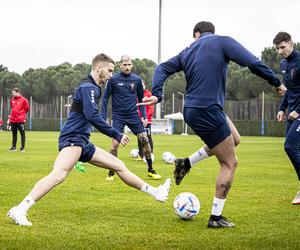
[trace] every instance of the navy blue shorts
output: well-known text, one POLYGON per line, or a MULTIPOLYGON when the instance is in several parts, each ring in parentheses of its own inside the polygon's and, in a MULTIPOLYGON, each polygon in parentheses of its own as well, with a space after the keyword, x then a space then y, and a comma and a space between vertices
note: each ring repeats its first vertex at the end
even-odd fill
POLYGON ((84 162, 89 162, 92 158, 94 154, 96 149, 94 145, 89 141, 88 140, 84 140, 82 137, 72 136, 73 137, 64 138, 63 140, 59 139, 59 150, 60 152, 63 148, 73 146, 78 146, 82 148, 81 157, 80 155, 79 161, 84 162))
POLYGON ((125 125, 127 125, 134 135, 140 134, 141 133, 146 132, 141 120, 137 113, 136 115, 130 117, 130 119, 115 118, 115 116, 112 125, 112 127, 116 129, 121 133, 123 133, 125 125))
POLYGON ((226 114, 218 107, 207 108, 209 109, 191 108, 184 108, 184 117, 185 121, 193 130, 206 144, 210 149, 214 148, 217 145, 229 136, 230 136, 231 132, 226 120, 226 114))

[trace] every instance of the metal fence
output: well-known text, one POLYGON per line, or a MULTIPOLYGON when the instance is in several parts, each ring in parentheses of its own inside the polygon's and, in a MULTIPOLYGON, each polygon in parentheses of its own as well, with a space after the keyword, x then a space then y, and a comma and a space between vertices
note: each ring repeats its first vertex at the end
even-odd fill
MULTIPOLYGON (((60 130, 68 114, 72 100, 71 96, 57 96, 47 103, 36 103, 30 96, 28 99, 30 103, 30 111, 27 116, 27 121, 26 126, 28 130, 47 130, 51 131, 60 130)), ((258 97, 250 100, 240 101, 234 101, 228 100, 225 104, 225 111, 232 121, 246 121, 259 122, 262 128, 267 121, 275 121, 278 108, 280 104, 280 98, 270 96, 262 94, 258 97)), ((163 115, 180 112, 182 112, 183 102, 183 95, 174 95, 170 100, 165 100, 163 110, 163 115)), ((10 113, 9 98, 4 98, 0 97, 0 117, 5 125, 10 113)), ((264 135, 263 131, 259 134, 264 135)))

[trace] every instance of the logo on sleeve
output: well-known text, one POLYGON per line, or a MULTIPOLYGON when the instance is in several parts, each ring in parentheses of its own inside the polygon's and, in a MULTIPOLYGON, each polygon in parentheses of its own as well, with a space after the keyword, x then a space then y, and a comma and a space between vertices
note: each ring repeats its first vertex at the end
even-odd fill
POLYGON ((93 90, 91 90, 91 102, 94 103, 95 101, 95 91, 93 90))

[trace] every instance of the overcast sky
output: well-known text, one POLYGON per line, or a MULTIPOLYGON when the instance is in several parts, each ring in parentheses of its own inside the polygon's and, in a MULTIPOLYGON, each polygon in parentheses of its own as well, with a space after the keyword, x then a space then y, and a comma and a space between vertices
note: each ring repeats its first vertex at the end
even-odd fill
MULTIPOLYGON (((0 48, 0 62, 10 70, 21 74, 29 68, 42 68, 67 62, 74 64, 83 62, 90 63, 92 58, 103 51, 118 61, 123 54, 129 54, 134 58, 147 58, 157 62, 158 34, 158 18, 159 0, 19 0, 0 0, 0 19, 1 25, 0 48)), ((300 42, 300 0, 283 0, 211 0, 207 1, 195 0, 162 0, 162 60, 166 60, 175 55, 192 42, 192 29, 197 22, 203 20, 213 22, 216 28, 216 34, 231 36, 240 42, 258 57, 264 48, 272 46, 272 41, 277 32, 284 30, 292 35, 294 42, 300 42)))

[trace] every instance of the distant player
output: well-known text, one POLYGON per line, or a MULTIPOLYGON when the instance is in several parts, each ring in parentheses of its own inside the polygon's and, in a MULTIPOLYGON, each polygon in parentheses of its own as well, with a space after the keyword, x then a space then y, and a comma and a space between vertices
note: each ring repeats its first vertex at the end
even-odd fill
MULTIPOLYGON (((278 93, 283 94, 286 89, 280 82, 279 78, 265 65, 239 43, 231 37, 215 35, 215 28, 213 24, 209 22, 200 22, 194 27, 193 34, 195 41, 191 45, 182 51, 176 56, 158 66, 155 70, 153 81, 153 85, 152 97, 143 99, 145 104, 151 104, 159 102, 161 99, 163 86, 166 79, 171 75, 180 71, 184 71, 187 83, 184 111, 184 118, 186 122, 201 139, 205 142, 211 153, 216 156, 220 165, 220 171, 216 181, 216 190, 213 202, 211 215, 208 223, 208 227, 213 228, 226 227, 234 227, 235 225, 222 215, 224 204, 233 182, 235 170, 238 163, 235 151, 234 139, 226 115, 223 110, 225 99, 225 94, 226 74, 229 61, 233 61, 242 66, 248 67, 251 72, 266 80, 275 87, 278 93)), ((174 176, 177 183, 183 178, 180 174, 182 169, 190 170, 189 160, 176 165, 174 172, 174 176)))
MULTIPOLYGON (((299 181, 300 181, 300 132, 299 134, 300 122, 299 116, 300 112, 300 52, 295 50, 294 51, 291 35, 286 32, 279 32, 274 38, 273 42, 279 55, 283 58, 280 63, 280 69, 283 75, 284 82, 287 89, 287 91, 283 99, 281 104, 280 109, 277 115, 277 119, 280 123, 285 120, 285 112, 288 107, 288 118, 286 121, 286 138, 284 146, 285 151, 294 167, 299 181)), ((298 191, 295 198, 292 202, 293 205, 300 205, 300 191, 298 191)))
POLYGON ((31 226, 32 224, 27 218, 27 212, 32 205, 44 196, 56 186, 63 182, 78 161, 84 162, 88 162, 96 166, 112 170, 117 173, 121 180, 128 185, 151 195, 157 200, 164 203, 168 196, 170 185, 170 179, 167 179, 165 183, 157 188, 152 187, 128 170, 122 161, 98 147, 94 146, 89 140, 91 128, 92 125, 104 134, 113 138, 123 145, 125 145, 129 142, 129 138, 108 125, 103 119, 98 110, 98 104, 101 94, 101 90, 100 85, 106 82, 112 75, 114 67, 114 62, 111 58, 104 54, 99 54, 92 60, 92 70, 86 79, 82 80, 76 89, 69 116, 59 136, 59 153, 55 161, 52 172, 37 182, 32 190, 18 206, 14 207, 8 212, 8 216, 14 220, 18 225, 31 226))
MULTIPOLYGON (((112 127, 122 133, 126 124, 135 136, 136 135, 142 146, 143 152, 147 162, 148 168, 148 176, 154 179, 161 179, 161 176, 153 169, 151 155, 151 147, 144 127, 147 126, 148 121, 146 115, 144 106, 141 110, 142 116, 142 122, 140 119, 138 114, 137 101, 142 103, 142 98, 144 97, 143 92, 142 80, 139 76, 131 72, 133 66, 132 61, 129 55, 122 56, 120 66, 121 72, 114 74, 107 84, 102 102, 102 115, 105 120, 107 119, 107 105, 109 97, 112 96, 112 121, 113 119, 112 127)), ((111 154, 117 157, 119 144, 120 144, 117 140, 113 139, 112 143, 112 147, 110 151, 111 154)), ((106 179, 107 181, 112 181, 114 177, 114 171, 110 170, 106 179)))

